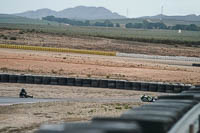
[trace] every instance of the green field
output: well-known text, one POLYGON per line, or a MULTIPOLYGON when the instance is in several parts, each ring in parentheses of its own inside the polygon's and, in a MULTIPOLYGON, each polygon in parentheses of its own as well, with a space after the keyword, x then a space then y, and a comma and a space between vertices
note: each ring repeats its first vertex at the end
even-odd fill
MULTIPOLYGON (((181 24, 186 25, 194 24, 198 26, 200 26, 200 22, 196 21, 189 21, 173 20, 168 20, 166 19, 161 21, 166 24, 168 26, 173 26, 177 24, 181 24)), ((137 23, 142 23, 144 19, 116 19, 112 20, 109 20, 113 23, 118 23, 122 25, 124 25, 128 23, 134 23, 132 24, 137 23)), ((103 22, 106 20, 94 20, 90 22, 94 24, 96 22, 103 22)), ((155 23, 156 22, 160 22, 160 19, 150 19, 150 21, 155 23)))
MULTIPOLYGON (((58 34, 74 36, 87 36, 100 37, 114 39, 132 41, 144 42, 153 43, 174 44, 184 44, 188 46, 194 46, 192 45, 199 46, 200 44, 200 32, 198 31, 184 31, 180 34, 178 34, 178 32, 174 30, 148 30, 136 29, 114 28, 92 27, 83 27, 67 26, 63 24, 54 23, 46 21, 28 19, 20 17, 15 19, 16 18, 11 17, 9 22, 8 23, 9 17, 4 16, 4 18, 5 19, 0 19, 0 28, 13 29, 18 29, 23 30, 27 32, 41 32, 54 34, 58 34)), ((2 18, 2 16, 0 16, 0 18, 2 18)))
POLYGON ((31 24, 36 25, 34 24, 39 25, 50 25, 48 24, 53 25, 59 25, 59 24, 55 22, 51 22, 43 20, 35 19, 31 19, 22 17, 14 16, 15 15, 0 14, 0 23, 15 24, 31 24))

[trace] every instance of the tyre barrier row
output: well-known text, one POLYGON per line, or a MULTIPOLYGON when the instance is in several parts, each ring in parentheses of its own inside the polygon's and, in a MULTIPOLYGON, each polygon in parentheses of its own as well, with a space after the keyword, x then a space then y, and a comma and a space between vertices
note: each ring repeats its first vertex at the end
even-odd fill
POLYGON ((199 112, 200 106, 200 88, 195 88, 185 91, 179 94, 162 96, 158 97, 158 100, 150 104, 143 105, 139 107, 132 108, 125 112, 119 117, 97 117, 93 118, 90 122, 68 123, 59 124, 51 125, 42 125, 37 133, 199 133, 200 131, 200 110, 199 112))
POLYGON ((0 82, 11 83, 18 83, 35 84, 54 85, 74 86, 87 87, 107 88, 115 89, 134 90, 148 91, 157 92, 177 93, 179 93, 183 91, 187 90, 193 85, 187 84, 175 84, 163 83, 149 82, 129 81, 123 80, 99 79, 90 79, 84 78, 86 79, 78 78, 58 77, 43 76, 35 75, 16 75, 4 74, 0 74, 0 82))
POLYGON ((200 64, 193 63, 192 66, 196 67, 200 67, 200 64))

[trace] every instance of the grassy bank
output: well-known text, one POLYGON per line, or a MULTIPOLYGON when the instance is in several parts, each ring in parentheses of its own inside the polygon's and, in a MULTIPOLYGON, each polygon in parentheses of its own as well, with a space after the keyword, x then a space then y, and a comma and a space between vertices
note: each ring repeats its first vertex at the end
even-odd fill
POLYGON ((1 29, 17 29, 22 30, 25 32, 36 32, 53 34, 57 34, 71 36, 86 36, 101 37, 105 38, 121 40, 134 41, 140 42, 155 43, 170 44, 168 45, 178 44, 182 44, 188 46, 198 46, 199 48, 200 42, 200 32, 198 31, 183 31, 180 35, 177 31, 173 30, 145 30, 118 28, 113 28, 93 27, 77 27, 61 25, 57 26, 53 25, 41 25, 21 24, 5 24, 1 23, 0 26, 1 29))

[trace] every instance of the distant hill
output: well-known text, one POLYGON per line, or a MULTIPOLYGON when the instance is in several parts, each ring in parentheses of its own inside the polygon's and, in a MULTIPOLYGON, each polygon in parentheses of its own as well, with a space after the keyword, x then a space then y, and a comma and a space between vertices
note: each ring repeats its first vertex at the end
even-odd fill
POLYGON ((29 11, 21 13, 15 14, 13 15, 24 17, 30 18, 34 18, 41 19, 42 17, 51 16, 59 17, 63 18, 76 19, 90 20, 101 19, 122 19, 126 17, 120 15, 116 13, 114 13, 107 9, 102 7, 95 7, 77 6, 79 7, 65 9, 57 12, 49 9, 41 9, 34 11, 29 11))
POLYGON ((13 15, 19 16, 23 17, 36 19, 40 19, 45 16, 54 15, 52 16, 56 15, 57 12, 46 8, 42 9, 41 9, 34 11, 27 11, 22 13, 14 14, 13 15))
POLYGON ((185 21, 200 21, 200 14, 199 16, 194 14, 192 14, 184 16, 170 16, 164 15, 158 14, 160 15, 152 16, 147 16, 141 17, 139 18, 150 19, 158 19, 162 18, 164 20, 170 20, 185 21))
POLYGON ((17 24, 34 24, 47 25, 51 24, 52 25, 58 25, 58 23, 54 22, 44 21, 46 20, 33 19, 22 17, 12 15, 4 14, 0 14, 0 23, 4 23, 17 24))

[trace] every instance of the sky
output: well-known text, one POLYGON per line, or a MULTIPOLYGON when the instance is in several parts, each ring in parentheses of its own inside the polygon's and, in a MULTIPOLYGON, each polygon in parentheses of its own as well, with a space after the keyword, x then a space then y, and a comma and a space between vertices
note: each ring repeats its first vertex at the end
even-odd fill
POLYGON ((161 14, 161 8, 163 5, 163 13, 166 15, 184 15, 193 14, 200 15, 200 10, 199 6, 200 4, 200 0, 0 0, 0 13, 10 14, 14 13, 18 13, 30 10, 35 10, 43 8, 47 8, 58 11, 68 8, 70 8, 78 6, 87 6, 104 7, 112 11, 112 12, 116 12, 127 17, 132 18, 144 16, 151 16, 159 14, 161 14))

